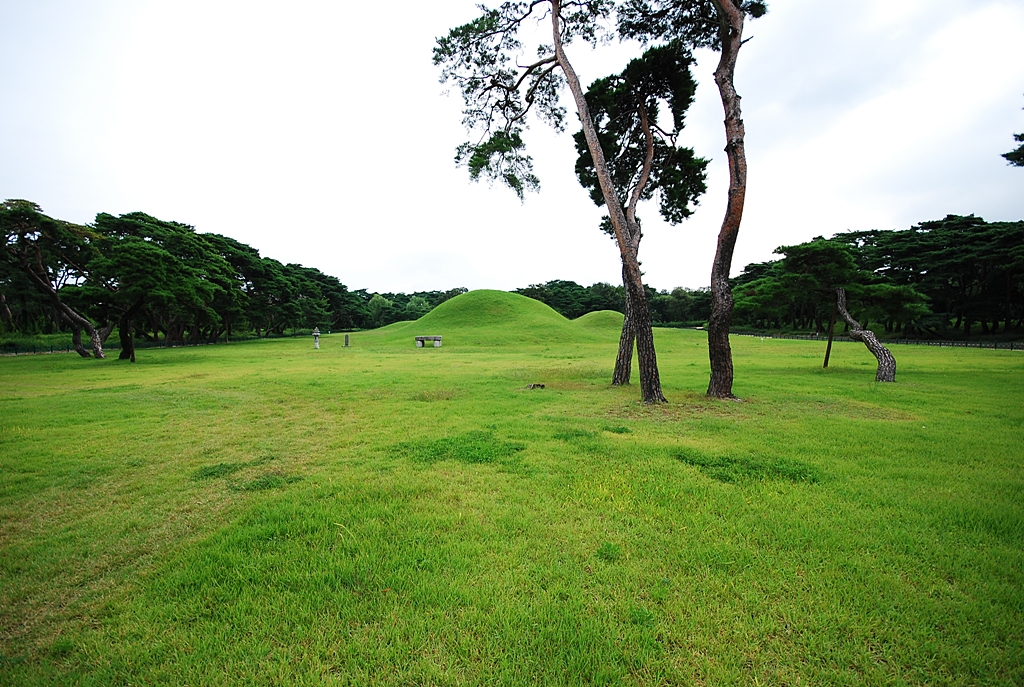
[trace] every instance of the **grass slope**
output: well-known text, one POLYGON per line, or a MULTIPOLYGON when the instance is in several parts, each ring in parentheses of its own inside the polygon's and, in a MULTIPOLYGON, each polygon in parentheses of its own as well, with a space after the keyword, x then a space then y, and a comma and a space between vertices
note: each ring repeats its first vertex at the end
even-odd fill
POLYGON ((596 329, 614 329, 621 330, 623 322, 623 314, 615 311, 604 310, 587 313, 573 321, 581 326, 596 329))
POLYGON ((873 359, 860 344, 836 343, 829 371, 821 370, 821 343, 733 338, 740 404, 703 399, 708 374, 706 339, 697 331, 655 330, 668 406, 642 407, 636 389, 608 386, 619 331, 612 325, 589 329, 515 297, 473 292, 437 309, 434 319, 354 335, 347 350, 340 335, 324 336, 319 352, 307 340, 280 340, 189 349, 145 350, 136 365, 58 355, 0 359, 0 684, 324 684, 357 685, 694 684, 995 685, 1024 683, 1024 479, 1024 354, 998 351, 898 348, 899 383, 875 384, 873 359), (414 349, 413 333, 445 335, 442 349, 414 349))
POLYGON ((491 290, 476 290, 458 296, 445 302, 415 322, 401 322, 381 329, 371 335, 383 342, 399 341, 417 335, 443 335, 445 345, 468 346, 498 346, 508 344, 521 344, 548 345, 584 341, 592 343, 603 340, 587 328, 567 319, 545 304, 518 294, 491 290))

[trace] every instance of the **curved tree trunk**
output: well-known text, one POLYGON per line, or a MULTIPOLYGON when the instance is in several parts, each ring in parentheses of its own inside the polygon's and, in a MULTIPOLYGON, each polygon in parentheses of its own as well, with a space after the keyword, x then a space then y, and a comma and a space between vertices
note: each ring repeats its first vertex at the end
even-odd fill
POLYGON ((112 321, 108 321, 105 325, 97 330, 98 335, 101 343, 105 344, 110 335, 111 334, 116 323, 112 321))
POLYGON ((72 344, 75 351, 82 357, 87 358, 91 357, 89 352, 82 343, 82 328, 73 322, 69 322, 72 332, 72 344))
POLYGON ((49 299, 52 305, 72 328, 75 350, 84 357, 89 357, 81 343, 81 330, 85 330, 89 335, 94 357, 101 359, 105 358, 100 334, 89 319, 61 300, 56 288, 50 280, 42 263, 42 257, 37 246, 35 252, 35 267, 29 260, 26 250, 18 251, 17 256, 23 271, 29 278, 37 290, 49 299))
POLYGON ((579 79, 564 52, 560 28, 560 0, 551 0, 552 28, 556 59, 565 75, 576 105, 589 150, 593 158, 594 166, 620 251, 628 300, 630 304, 631 320, 635 334, 639 367, 642 401, 647 404, 666 402, 661 388, 649 311, 635 246, 640 236, 633 236, 620 200, 613 184, 607 165, 579 79))
POLYGON ((876 381, 883 382, 894 382, 896 373, 896 361, 888 348, 881 344, 873 332, 864 328, 855 320, 849 314, 846 307, 846 290, 840 287, 837 291, 837 308, 840 315, 849 327, 848 335, 853 339, 863 342, 870 352, 876 357, 878 364, 876 375, 876 381))
POLYGON ((740 100, 733 83, 737 55, 742 43, 743 13, 736 5, 734 0, 713 0, 719 19, 722 54, 715 75, 725 112, 726 146, 730 175, 727 209, 719 235, 711 276, 712 309, 708 324, 709 353, 711 373, 707 395, 720 398, 735 398, 732 392, 733 368, 729 339, 733 302, 729 278, 733 254, 744 207, 747 170, 744 146, 744 125, 741 117, 740 100))

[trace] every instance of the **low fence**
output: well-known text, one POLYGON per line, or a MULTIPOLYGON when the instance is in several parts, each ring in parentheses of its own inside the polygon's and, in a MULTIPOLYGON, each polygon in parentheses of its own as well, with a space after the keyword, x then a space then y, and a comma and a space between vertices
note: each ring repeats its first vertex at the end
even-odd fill
MULTIPOLYGON (((915 345, 970 348, 1017 351, 1024 351, 1024 342, 974 341, 963 341, 923 339, 892 339, 880 341, 885 345, 915 345)), ((65 345, 0 345, 0 355, 25 355, 51 353, 67 353, 75 351, 69 343, 65 345)), ((777 339, 784 339, 818 341, 827 342, 827 335, 809 335, 743 331, 731 331, 729 335, 777 339)), ((215 341, 179 341, 169 342, 139 341, 135 343, 135 349, 156 348, 168 348, 211 345, 225 342, 219 339, 215 341)), ((310 331, 264 337, 247 336, 233 337, 230 342, 238 342, 310 336, 310 331)), ((104 344, 104 351, 120 351, 120 343, 112 341, 108 344, 104 344)), ((832 341, 847 342, 856 341, 847 336, 834 336, 832 341)), ((87 350, 91 350, 87 340, 83 342, 87 350)), ((702 327, 698 331, 706 331, 702 327)))
MULTIPOLYGON (((1024 342, 1004 341, 963 341, 923 339, 895 339, 879 340, 884 345, 917 345, 947 347, 976 348, 997 350, 1024 351, 1024 342)), ((827 335, 807 335, 741 331, 731 331, 730 335, 778 339, 785 339, 806 340, 827 342, 827 335)), ((855 340, 847 336, 834 336, 833 341, 851 342, 855 340)))
MULTIPOLYGON (((50 345, 42 344, 0 344, 0 355, 20 355, 70 353, 75 351, 71 342, 61 344, 50 345)), ((211 345, 227 343, 222 338, 214 341, 202 340, 185 340, 168 342, 164 341, 136 341, 134 345, 137 350, 149 348, 173 348, 211 345)), ((286 334, 276 334, 269 336, 243 336, 231 337, 230 343, 236 343, 272 339, 306 337, 311 336, 312 330, 286 334)), ((104 351, 121 351, 120 341, 111 340, 103 345, 104 351)), ((91 345, 88 339, 83 338, 83 344, 87 350, 91 352, 91 345)))

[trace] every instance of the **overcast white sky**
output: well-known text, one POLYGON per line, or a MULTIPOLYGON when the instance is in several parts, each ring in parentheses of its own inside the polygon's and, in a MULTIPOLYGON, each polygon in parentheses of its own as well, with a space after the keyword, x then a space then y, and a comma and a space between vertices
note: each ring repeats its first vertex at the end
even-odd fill
MULTIPOLYGON (((434 39, 477 15, 474 0, 374 3, 303 1, 0 0, 0 198, 30 198, 53 216, 86 224, 100 211, 119 214, 138 210, 239 239, 278 260, 316 267, 356 289, 404 291, 465 287, 510 289, 555 278, 589 283, 621 279, 616 247, 596 227, 601 213, 575 181, 573 141, 534 122, 527 139, 543 189, 522 203, 507 189, 472 183, 453 163, 454 147, 464 140, 458 95, 444 96, 430 59, 434 39)), ((1014 147, 1013 132, 1024 132, 1024 7, 1022 0, 769 0, 769 15, 746 25, 751 40, 740 52, 736 82, 743 101, 749 166, 748 198, 733 269, 771 258, 773 248, 848 229, 901 228, 951 213, 980 215, 989 220, 1024 220, 1024 169, 1009 167, 1000 155, 1014 147)), ((658 288, 706 286, 727 188, 721 104, 711 76, 718 56, 699 54, 698 94, 689 116, 685 142, 712 160, 707 191, 695 216, 675 228, 661 222, 653 205, 641 211, 646 234, 640 251, 647 282, 658 288)), ((635 47, 577 45, 568 51, 584 83, 620 69, 635 47)))

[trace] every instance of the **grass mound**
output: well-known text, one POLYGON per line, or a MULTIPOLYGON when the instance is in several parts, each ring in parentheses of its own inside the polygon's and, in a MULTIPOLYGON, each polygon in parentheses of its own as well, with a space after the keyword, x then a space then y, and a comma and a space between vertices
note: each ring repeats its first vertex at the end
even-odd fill
POLYGON ((378 330, 381 336, 387 338, 403 338, 412 335, 443 335, 445 345, 500 345, 513 343, 544 344, 605 341, 607 331, 595 332, 593 327, 585 327, 567 319, 545 304, 518 294, 493 290, 477 290, 463 294, 443 303, 417 321, 398 323, 378 330))
POLYGON ((580 326, 592 329, 613 329, 617 331, 621 330, 624 318, 623 314, 616 311, 608 310, 601 310, 588 313, 572 321, 580 326))

